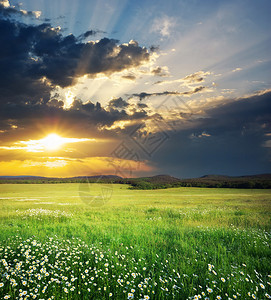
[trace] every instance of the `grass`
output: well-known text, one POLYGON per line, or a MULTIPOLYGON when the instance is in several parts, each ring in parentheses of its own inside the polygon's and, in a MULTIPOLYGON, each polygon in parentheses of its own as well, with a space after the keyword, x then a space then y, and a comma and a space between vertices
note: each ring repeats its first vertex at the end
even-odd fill
POLYGON ((271 195, 269 190, 212 189, 196 188, 178 188, 163 190, 129 190, 127 185, 83 184, 1 184, 0 189, 0 257, 0 295, 14 299, 36 298, 41 299, 142 299, 215 299, 267 299, 271 293, 270 286, 271 261, 270 240, 271 195), (22 262, 18 269, 18 262, 22 262))

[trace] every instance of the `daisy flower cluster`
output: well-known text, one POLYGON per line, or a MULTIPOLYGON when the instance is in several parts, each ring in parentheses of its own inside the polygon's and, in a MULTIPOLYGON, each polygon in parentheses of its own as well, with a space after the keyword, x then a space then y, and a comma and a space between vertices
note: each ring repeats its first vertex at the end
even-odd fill
POLYGON ((248 271, 245 262, 241 265, 243 266, 231 265, 231 272, 227 274, 223 274, 222 271, 216 271, 214 265, 208 263, 208 273, 205 280, 206 284, 202 286, 198 285, 199 286, 192 288, 195 292, 194 296, 189 297, 189 299, 225 299, 229 300, 238 299, 271 299, 271 294, 270 296, 271 288, 271 276, 270 274, 265 278, 258 272, 256 270, 250 275, 248 271))
POLYGON ((135 246, 120 244, 115 250, 100 242, 96 244, 89 244, 77 238, 67 239, 61 239, 56 237, 51 237, 42 242, 33 237, 24 240, 17 236, 8 239, 0 247, 0 294, 3 299, 98 299, 226 299, 270 299, 270 287, 271 276, 263 275, 254 269, 252 274, 246 264, 230 266, 229 272, 216 268, 214 264, 209 261, 211 256, 207 253, 201 253, 197 251, 189 257, 185 257, 187 270, 178 269, 179 250, 175 248, 175 253, 167 253, 167 259, 154 252, 152 257, 144 256, 145 252, 135 246))
POLYGON ((54 238, 50 238, 45 242, 40 242, 33 238, 25 240, 17 236, 8 240, 8 246, 0 246, 0 294, 9 299, 81 299, 81 297, 96 299, 147 299, 154 298, 157 292, 165 297, 175 295, 179 292, 177 285, 176 274, 169 278, 168 261, 162 263, 162 267, 158 266, 158 261, 149 267, 145 257, 137 258, 130 255, 129 250, 134 246, 124 247, 121 243, 122 253, 108 249, 101 243, 97 245, 89 245, 79 239, 66 240, 54 238), (161 272, 161 276, 154 276, 155 271, 159 267, 161 272))
POLYGON ((64 211, 58 210, 51 210, 39 208, 35 209, 29 209, 22 212, 18 212, 24 217, 40 217, 47 216, 55 218, 64 217, 72 217, 72 214, 64 211))

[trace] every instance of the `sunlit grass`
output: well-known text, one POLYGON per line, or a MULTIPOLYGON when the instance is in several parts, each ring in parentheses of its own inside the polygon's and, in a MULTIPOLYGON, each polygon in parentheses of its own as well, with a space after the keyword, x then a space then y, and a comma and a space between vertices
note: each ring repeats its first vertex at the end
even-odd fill
POLYGON ((3 285, 1 295, 10 295, 12 299, 17 299, 24 290, 32 297, 58 299, 143 299, 149 297, 153 299, 210 299, 248 299, 252 298, 263 299, 270 295, 270 223, 270 192, 266 190, 247 190, 184 188, 149 191, 130 190, 124 185, 85 185, 71 184, 15 185, 0 185, 1 249, 0 253, 2 261, 0 265, 3 285), (22 262, 21 272, 14 271, 16 263, 22 262), (41 272, 42 266, 46 267, 47 276, 41 272), (49 259, 41 265, 46 254, 49 259), (33 265, 37 265, 36 270, 28 268, 33 265), (102 199, 103 191, 109 196, 102 199), (100 260, 101 253, 105 256, 100 260), (14 285, 12 279, 18 284, 14 285))

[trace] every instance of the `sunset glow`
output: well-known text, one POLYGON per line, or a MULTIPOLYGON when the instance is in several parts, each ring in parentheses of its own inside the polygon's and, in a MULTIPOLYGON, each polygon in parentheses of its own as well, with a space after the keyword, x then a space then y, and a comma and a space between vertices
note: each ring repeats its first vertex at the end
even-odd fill
POLYGON ((7 146, 0 146, 0 149, 9 150, 24 150, 28 152, 47 152, 60 150, 66 144, 76 143, 87 142, 91 142, 95 141, 95 139, 83 138, 70 138, 62 137, 55 133, 51 133, 46 136, 46 137, 39 140, 31 140, 15 142, 13 145, 7 146))
POLYGON ((54 134, 49 134, 48 136, 43 139, 40 140, 38 144, 46 150, 51 151, 58 150, 62 145, 66 143, 66 139, 59 136, 59 135, 52 133, 54 134))
POLYGON ((155 1, 126 1, 68 0, 64 1, 22 0, 19 5, 15 0, 0 0, 0 44, 2 48, 0 66, 0 150, 1 174, 48 174, 57 176, 105 173, 121 176, 146 176, 158 173, 184 178, 214 174, 238 175, 268 173, 271 167, 269 134, 271 130, 270 121, 271 74, 270 45, 270 1, 263 0, 259 3, 252 0, 200 1, 159 0, 155 1))
POLYGON ((18 143, 23 144, 26 146, 26 150, 30 152, 37 152, 52 151, 56 151, 60 149, 63 145, 72 143, 85 142, 94 141, 94 139, 82 138, 67 138, 59 136, 58 134, 53 133, 48 135, 44 138, 39 140, 36 140, 22 141, 18 143))

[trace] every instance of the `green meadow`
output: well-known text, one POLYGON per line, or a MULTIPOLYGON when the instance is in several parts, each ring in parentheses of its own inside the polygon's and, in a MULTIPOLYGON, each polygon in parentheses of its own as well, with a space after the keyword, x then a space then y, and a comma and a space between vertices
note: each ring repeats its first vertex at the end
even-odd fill
POLYGON ((128 185, 93 184, 0 184, 0 296, 4 299, 271 299, 271 251, 270 246, 271 230, 271 190, 186 188, 176 188, 161 190, 130 190, 128 185))

